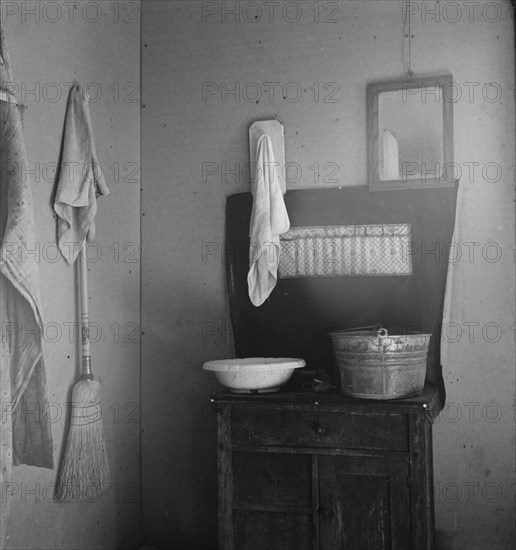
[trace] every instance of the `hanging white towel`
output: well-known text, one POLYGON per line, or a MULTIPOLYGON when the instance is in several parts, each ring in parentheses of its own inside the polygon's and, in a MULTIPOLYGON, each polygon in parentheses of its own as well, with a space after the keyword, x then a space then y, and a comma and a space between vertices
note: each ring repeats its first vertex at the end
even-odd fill
POLYGON ((262 135, 258 141, 257 146, 256 187, 250 225, 250 248, 249 255, 250 269, 248 275, 248 284, 249 296, 253 305, 260 306, 269 296, 276 284, 280 250, 279 236, 290 229, 289 217, 285 206, 277 172, 272 143, 268 135, 262 135))
POLYGON ((59 249, 69 264, 74 262, 84 243, 93 239, 95 235, 95 228, 94 219, 97 211, 96 198, 101 195, 106 195, 110 193, 98 162, 88 106, 88 97, 83 92, 79 84, 75 83, 70 90, 67 107, 62 156, 55 200, 54 209, 58 216, 57 228, 59 249))

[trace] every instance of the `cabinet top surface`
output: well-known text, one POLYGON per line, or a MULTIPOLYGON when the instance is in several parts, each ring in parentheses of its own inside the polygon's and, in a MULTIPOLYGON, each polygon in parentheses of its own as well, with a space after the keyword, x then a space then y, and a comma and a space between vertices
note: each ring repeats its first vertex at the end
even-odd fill
POLYGON ((285 390, 273 393, 236 394, 228 391, 212 396, 211 401, 215 404, 227 404, 260 406, 268 407, 304 405, 308 406, 315 405, 334 407, 340 407, 375 410, 411 410, 415 412, 419 410, 426 410, 431 413, 437 410, 438 388, 432 385, 426 385, 421 395, 397 399, 381 400, 357 398, 345 395, 338 391, 334 391, 330 393, 317 393, 313 391, 285 390))

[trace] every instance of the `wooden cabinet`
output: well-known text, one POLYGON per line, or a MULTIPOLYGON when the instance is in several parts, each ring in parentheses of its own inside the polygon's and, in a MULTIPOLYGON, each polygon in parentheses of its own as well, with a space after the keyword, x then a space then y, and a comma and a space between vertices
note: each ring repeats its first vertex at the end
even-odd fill
POLYGON ((250 396, 224 394, 211 399, 218 416, 219 550, 431 550, 434 545, 432 446, 431 420, 437 390, 429 385, 422 395, 414 398, 390 401, 359 400, 339 394, 320 395, 313 393, 282 393, 250 396))

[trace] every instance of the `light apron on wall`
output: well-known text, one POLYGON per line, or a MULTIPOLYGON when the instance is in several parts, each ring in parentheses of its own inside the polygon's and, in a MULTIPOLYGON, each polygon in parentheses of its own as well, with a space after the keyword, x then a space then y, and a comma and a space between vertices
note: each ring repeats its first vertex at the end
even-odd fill
POLYGON ((0 424, 0 479, 2 491, 0 495, 0 548, 4 548, 7 537, 6 526, 9 503, 6 487, 10 481, 11 465, 25 464, 49 468, 53 468, 53 449, 50 422, 44 415, 32 415, 40 418, 31 418, 17 414, 23 410, 41 410, 47 403, 46 377, 41 338, 41 331, 43 324, 39 293, 39 267, 35 259, 26 254, 26 250, 34 250, 37 243, 33 216, 32 191, 29 183, 22 178, 27 161, 20 112, 16 99, 12 93, 12 75, 5 46, 3 31, 0 26, 0 167, 0 241, 1 245, 0 262, 0 312, 2 316, 2 342, 0 370, 0 385, 2 420, 0 424), (23 323, 35 330, 30 336, 19 330, 23 323))

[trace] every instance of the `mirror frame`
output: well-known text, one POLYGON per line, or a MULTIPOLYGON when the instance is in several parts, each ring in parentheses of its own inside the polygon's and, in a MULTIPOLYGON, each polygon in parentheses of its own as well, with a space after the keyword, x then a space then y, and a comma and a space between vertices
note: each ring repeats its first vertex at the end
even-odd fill
POLYGON ((368 126, 367 130, 368 152, 368 182, 370 191, 377 191, 439 187, 450 187, 456 184, 453 156, 453 100, 444 91, 453 87, 453 79, 451 74, 442 74, 436 76, 418 77, 402 80, 393 80, 370 83, 367 87, 367 110, 368 126), (423 90, 424 87, 435 88, 437 85, 440 89, 443 108, 443 166, 441 174, 436 177, 428 177, 418 180, 380 180, 379 173, 379 94, 383 92, 408 90, 410 89, 423 90), (451 176, 449 172, 451 167, 451 176))

